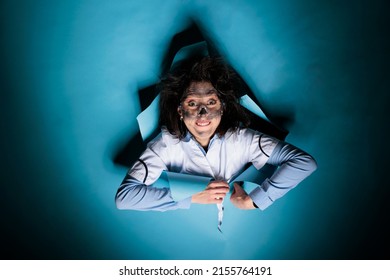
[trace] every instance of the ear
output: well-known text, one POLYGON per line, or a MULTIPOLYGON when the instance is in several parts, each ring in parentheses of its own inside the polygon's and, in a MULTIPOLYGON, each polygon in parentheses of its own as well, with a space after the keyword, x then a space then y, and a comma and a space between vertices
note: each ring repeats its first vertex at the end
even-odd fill
POLYGON ((180 118, 180 120, 183 120, 184 116, 183 118, 183 107, 182 109, 181 104, 178 108, 177 106, 177 113, 179 114, 180 118))
POLYGON ((183 117, 183 111, 181 106, 182 105, 178 106, 177 111, 180 117, 183 117))

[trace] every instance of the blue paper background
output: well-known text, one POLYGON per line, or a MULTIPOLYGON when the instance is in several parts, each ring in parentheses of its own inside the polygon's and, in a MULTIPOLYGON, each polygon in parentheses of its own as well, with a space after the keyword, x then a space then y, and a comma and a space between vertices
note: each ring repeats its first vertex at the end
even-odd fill
POLYGON ((302 0, 246 1, 159 1, 155 0, 125 1, 70 0, 66 1, 32 0, 7 0, 0 3, 1 41, 1 108, 0 112, 1 138, 1 171, 2 258, 9 259, 348 259, 373 259, 389 257, 388 243, 384 229, 386 218, 387 171, 389 150, 385 137, 388 126, 389 62, 388 18, 385 1, 308 1, 302 0), (195 19, 220 51, 247 82, 266 111, 273 116, 289 116, 287 140, 312 154, 318 162, 319 169, 297 188, 263 212, 245 212, 230 208, 224 226, 224 237, 216 229, 216 206, 194 206, 188 211, 183 210, 163 213, 120 211, 115 208, 114 197, 117 188, 125 174, 126 168, 116 165, 113 160, 118 150, 138 132, 136 117, 140 112, 138 90, 157 81, 163 56, 172 37, 186 27, 190 19, 195 19))

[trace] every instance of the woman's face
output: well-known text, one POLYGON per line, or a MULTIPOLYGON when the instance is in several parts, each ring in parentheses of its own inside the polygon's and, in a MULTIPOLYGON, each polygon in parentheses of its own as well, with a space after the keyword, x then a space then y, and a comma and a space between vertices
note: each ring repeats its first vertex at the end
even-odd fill
POLYGON ((210 82, 192 82, 186 92, 185 97, 178 109, 178 113, 183 119, 185 125, 190 132, 203 147, 207 147, 212 136, 213 136, 221 121, 222 111, 222 104, 217 94, 217 91, 210 82))

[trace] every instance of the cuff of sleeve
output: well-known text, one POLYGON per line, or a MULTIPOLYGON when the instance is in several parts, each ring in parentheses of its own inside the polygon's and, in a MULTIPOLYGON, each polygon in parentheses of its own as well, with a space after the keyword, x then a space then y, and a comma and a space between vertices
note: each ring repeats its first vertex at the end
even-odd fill
POLYGON ((188 197, 182 200, 178 201, 177 202, 177 208, 182 209, 189 209, 191 205, 191 197, 192 196, 188 197))
POLYGON ((256 205, 257 205, 259 209, 264 210, 272 204, 273 202, 268 196, 266 191, 260 187, 258 187, 251 191, 249 195, 255 204, 256 205))

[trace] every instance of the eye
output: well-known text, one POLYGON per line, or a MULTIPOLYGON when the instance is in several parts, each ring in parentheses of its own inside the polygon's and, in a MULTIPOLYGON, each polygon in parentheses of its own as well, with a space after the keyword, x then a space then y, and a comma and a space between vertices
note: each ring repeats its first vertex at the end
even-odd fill
POLYGON ((196 102, 192 101, 190 101, 186 104, 190 107, 196 107, 197 106, 196 102))
POLYGON ((213 99, 210 99, 207 103, 207 105, 216 105, 217 104, 217 100, 213 99))

